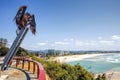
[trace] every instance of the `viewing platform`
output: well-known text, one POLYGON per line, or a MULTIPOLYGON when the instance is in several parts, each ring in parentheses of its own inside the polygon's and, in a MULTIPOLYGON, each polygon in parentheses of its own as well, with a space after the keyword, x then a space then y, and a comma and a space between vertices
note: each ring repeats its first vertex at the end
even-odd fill
MULTIPOLYGON (((6 70, 1 72, 0 76, 0 80, 46 80, 46 75, 44 70, 41 64, 37 62, 32 60, 28 60, 27 58, 16 57, 15 56, 10 64, 10 68, 9 68, 6 70)), ((3 60, 0 61, 1 63, 2 61, 3 60)), ((0 66, 1 68, 1 64, 0 66)))

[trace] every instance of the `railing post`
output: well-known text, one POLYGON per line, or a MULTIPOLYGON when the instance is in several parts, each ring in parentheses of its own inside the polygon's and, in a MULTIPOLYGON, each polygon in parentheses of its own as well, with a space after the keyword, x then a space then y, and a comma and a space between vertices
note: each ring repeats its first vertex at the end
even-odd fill
POLYGON ((40 74, 39 69, 39 65, 37 65, 37 77, 39 80, 39 72, 40 74))
POLYGON ((35 63, 33 61, 33 75, 35 72, 35 63))
POLYGON ((12 60, 11 60, 9 65, 11 66, 12 62, 12 60))
POLYGON ((30 61, 28 59, 28 72, 30 69, 30 61))
POLYGON ((19 59, 16 59, 16 69, 19 63, 19 59))
POLYGON ((24 58, 22 61, 22 69, 24 69, 24 58))

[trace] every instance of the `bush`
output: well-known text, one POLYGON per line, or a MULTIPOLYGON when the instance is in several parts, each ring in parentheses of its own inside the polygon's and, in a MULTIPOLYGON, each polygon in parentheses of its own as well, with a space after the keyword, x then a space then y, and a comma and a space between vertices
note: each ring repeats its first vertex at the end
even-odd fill
POLYGON ((98 80, 107 80, 106 77, 106 75, 104 74, 100 75, 97 75, 99 76, 95 79, 98 80))
POLYGON ((5 56, 9 50, 9 48, 5 47, 1 47, 0 50, 0 56, 5 56))
MULTIPOLYGON (((27 56, 29 53, 24 49, 20 47, 17 52, 16 55, 19 56, 27 56)), ((0 56, 5 56, 9 50, 9 48, 2 46, 0 49, 0 56)))
POLYGON ((17 50, 16 56, 27 56, 29 53, 24 49, 20 47, 19 46, 18 52, 17 50))
POLYGON ((34 56, 33 58, 32 56, 32 59, 37 61, 41 63, 44 67, 44 69, 45 69, 47 74, 48 74, 51 79, 52 80, 95 80, 93 77, 93 75, 85 70, 85 69, 78 64, 74 66, 68 65, 70 64, 55 62, 57 61, 48 61, 38 58, 34 56))

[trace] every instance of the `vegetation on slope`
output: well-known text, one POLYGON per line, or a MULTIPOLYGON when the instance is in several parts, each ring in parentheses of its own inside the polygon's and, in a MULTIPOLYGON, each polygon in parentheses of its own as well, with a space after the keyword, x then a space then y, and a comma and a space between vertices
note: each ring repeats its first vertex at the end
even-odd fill
POLYGON ((74 66, 68 65, 70 64, 55 62, 57 61, 48 61, 38 58, 34 56, 33 58, 32 56, 33 60, 35 60, 41 63, 41 65, 42 63, 44 67, 46 71, 46 72, 49 76, 51 79, 52 80, 94 80, 93 75, 87 71, 82 67, 78 64, 74 66))
MULTIPOLYGON (((20 47, 16 54, 16 56, 26 56, 30 54, 24 49, 20 47)), ((5 56, 9 50, 9 48, 4 46, 1 46, 0 49, 0 56, 5 56)))
POLYGON ((25 48, 19 47, 19 49, 16 54, 16 56, 26 56, 30 54, 24 49, 25 48))
POLYGON ((0 49, 0 56, 5 56, 9 50, 9 48, 2 46, 0 49))

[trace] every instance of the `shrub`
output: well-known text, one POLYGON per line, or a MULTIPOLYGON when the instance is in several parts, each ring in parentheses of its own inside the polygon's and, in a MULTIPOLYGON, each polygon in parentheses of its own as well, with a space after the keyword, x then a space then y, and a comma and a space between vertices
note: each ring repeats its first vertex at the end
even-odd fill
POLYGON ((5 56, 9 50, 9 48, 5 47, 1 47, 0 50, 0 56, 5 56))
POLYGON ((37 61, 41 63, 42 65, 43 63, 44 69, 45 69, 47 74, 48 74, 51 79, 52 80, 94 80, 93 75, 85 70, 85 69, 78 64, 74 66, 68 65, 70 64, 55 62, 57 61, 48 61, 38 58, 34 56, 33 58, 32 56, 32 59, 37 61))

